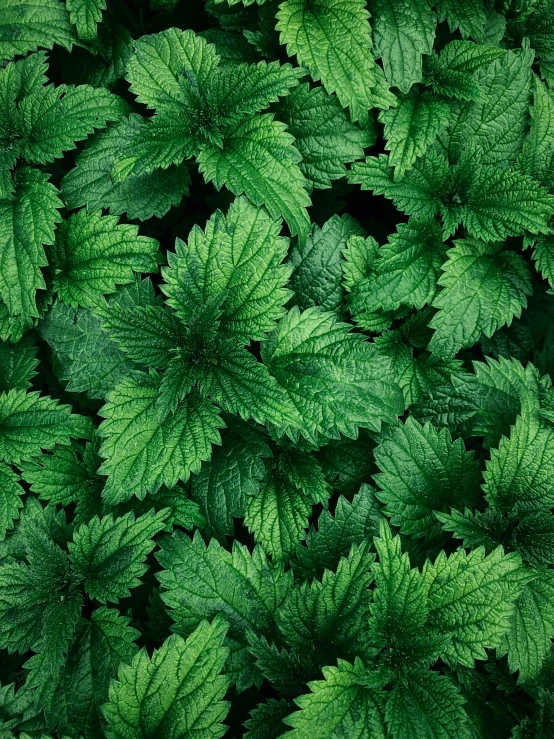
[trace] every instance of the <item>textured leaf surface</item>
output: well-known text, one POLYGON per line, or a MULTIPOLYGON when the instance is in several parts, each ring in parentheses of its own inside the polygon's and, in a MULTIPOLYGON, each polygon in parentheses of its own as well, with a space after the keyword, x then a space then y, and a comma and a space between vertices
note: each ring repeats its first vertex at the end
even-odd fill
POLYGON ((175 634, 169 637, 150 659, 144 649, 137 654, 130 665, 121 665, 117 680, 111 683, 108 702, 104 707, 104 714, 108 721, 107 735, 110 739, 153 738, 192 739, 201 730, 204 737, 216 739, 224 734, 225 728, 221 723, 228 711, 229 705, 222 700, 229 681, 220 674, 227 655, 227 649, 221 645, 227 628, 223 620, 215 619, 211 625, 204 621, 186 640, 175 634))
POLYGON ((40 47, 51 48, 56 43, 69 49, 76 39, 64 4, 56 0, 27 0, 23 3, 18 0, 0 0, 0 12, 2 19, 0 23, 0 55, 4 58, 11 58, 16 55, 25 54, 40 47))

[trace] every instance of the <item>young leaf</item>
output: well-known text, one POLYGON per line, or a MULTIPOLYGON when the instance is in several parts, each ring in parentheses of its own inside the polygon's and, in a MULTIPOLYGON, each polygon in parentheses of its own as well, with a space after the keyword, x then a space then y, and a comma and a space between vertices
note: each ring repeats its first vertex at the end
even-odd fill
POLYGON ((244 198, 236 198, 225 217, 219 210, 211 217, 203 231, 197 227, 193 228, 187 243, 177 239, 175 254, 168 253, 169 267, 162 269, 165 284, 161 287, 168 298, 168 302, 186 323, 211 300, 222 296, 220 330, 243 344, 250 339, 261 340, 283 314, 283 306, 290 294, 285 287, 291 269, 282 263, 288 248, 287 240, 279 236, 280 223, 271 218, 265 209, 253 205, 244 198))
POLYGON ((111 683, 108 703, 102 708, 108 723, 105 735, 111 739, 127 739, 131 736, 144 738, 155 737, 162 739, 192 739, 199 726, 207 739, 219 739, 226 730, 221 723, 230 708, 222 699, 228 686, 228 679, 220 674, 228 651, 222 644, 227 627, 222 618, 215 618, 211 625, 204 620, 186 640, 176 634, 169 637, 150 659, 144 648, 137 654, 130 665, 120 664, 118 680, 111 683))

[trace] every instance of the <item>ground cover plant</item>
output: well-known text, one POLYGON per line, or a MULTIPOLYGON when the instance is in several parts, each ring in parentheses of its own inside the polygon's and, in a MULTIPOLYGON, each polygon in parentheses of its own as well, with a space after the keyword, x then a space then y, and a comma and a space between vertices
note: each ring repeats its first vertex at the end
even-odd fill
POLYGON ((0 0, 0 408, 0 737, 97 739, 277 739, 552 739, 554 732, 554 93, 554 2, 544 0, 100 0, 0 0))

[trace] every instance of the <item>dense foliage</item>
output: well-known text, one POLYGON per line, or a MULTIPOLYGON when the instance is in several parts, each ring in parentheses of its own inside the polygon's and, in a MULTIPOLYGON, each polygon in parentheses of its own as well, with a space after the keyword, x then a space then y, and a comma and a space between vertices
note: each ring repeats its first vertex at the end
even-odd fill
POLYGON ((554 1, 548 0, 119 0, 0 0, 0 402, 0 738, 235 739, 551 739, 554 735, 554 113, 554 1))

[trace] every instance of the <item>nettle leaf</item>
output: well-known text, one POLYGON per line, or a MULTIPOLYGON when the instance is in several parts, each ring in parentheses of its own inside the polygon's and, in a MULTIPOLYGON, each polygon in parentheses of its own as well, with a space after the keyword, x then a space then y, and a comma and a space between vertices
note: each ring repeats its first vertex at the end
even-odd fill
POLYGON ((515 613, 502 645, 497 651, 501 655, 507 652, 510 672, 519 671, 518 682, 525 683, 537 677, 543 664, 544 660, 551 648, 551 640, 554 636, 554 620, 553 616, 554 592, 554 579, 551 571, 541 571, 540 576, 526 585, 516 602, 515 613))
POLYGON ((130 663, 138 648, 134 642, 140 633, 129 625, 130 619, 119 614, 117 610, 101 606, 92 612, 90 620, 81 622, 69 649, 65 662, 53 676, 44 671, 44 656, 40 654, 34 655, 25 665, 30 671, 26 685, 37 685, 37 691, 50 725, 59 722, 58 732, 81 732, 84 737, 103 730, 101 707, 107 700, 110 678, 116 678, 120 663, 130 663))
POLYGON ((307 439, 316 441, 319 437, 338 438, 339 433, 356 438, 359 427, 379 429, 382 421, 393 423, 402 411, 403 402, 400 389, 387 380, 387 361, 378 357, 373 346, 361 336, 347 332, 348 326, 337 321, 334 314, 313 307, 301 313, 294 307, 283 319, 274 333, 262 346, 262 356, 280 385, 285 389, 299 413, 301 421, 301 432, 307 439))
POLYGON ((4 302, 9 312, 14 315, 37 316, 36 291, 47 289, 41 270, 47 263, 44 246, 54 242, 54 227, 61 219, 58 211, 63 205, 57 195, 58 191, 48 180, 49 176, 35 169, 23 168, 18 170, 15 176, 15 193, 11 198, 0 200, 0 262, 2 266, 0 273, 0 297, 4 302))
POLYGON ((205 618, 211 618, 219 612, 223 613, 230 625, 232 637, 244 639, 249 629, 256 634, 272 635, 274 628, 274 614, 281 605, 292 583, 291 572, 284 572, 281 566, 270 563, 261 547, 256 546, 251 554, 244 545, 235 540, 231 552, 227 551, 214 538, 206 545, 197 531, 192 540, 177 530, 170 538, 162 541, 161 550, 156 556, 163 569, 156 574, 163 588, 162 597, 181 632, 188 634, 205 618))
POLYGON ((352 546, 363 542, 379 533, 379 524, 382 517, 379 504, 371 487, 364 484, 350 502, 342 494, 338 500, 333 517, 327 509, 321 512, 317 524, 317 531, 311 526, 306 539, 305 546, 297 546, 293 563, 294 572, 305 579, 322 575, 325 569, 335 571, 341 558, 347 556, 352 546))
POLYGON ((133 114, 117 125, 94 137, 89 144, 77 157, 76 166, 67 173, 62 181, 63 196, 69 208, 75 208, 86 205, 89 211, 105 208, 116 215, 126 212, 130 219, 146 220, 154 216, 161 218, 173 206, 179 205, 183 195, 187 194, 190 182, 190 176, 186 164, 173 165, 165 169, 156 169, 151 172, 128 176, 125 180, 115 179, 111 176, 114 163, 118 155, 147 124, 140 116, 133 114))
POLYGON ((344 735, 358 739, 385 739, 387 732, 385 725, 385 715, 386 693, 380 689, 379 677, 374 676, 365 669, 362 661, 357 658, 353 665, 339 658, 337 667, 324 667, 322 671, 325 679, 309 683, 310 692, 294 700, 300 709, 284 719, 284 723, 294 728, 287 734, 293 739, 338 739, 344 735))
POLYGON ((435 35, 436 17, 425 0, 416 0, 412 2, 405 0, 372 0, 370 8, 373 19, 374 50, 377 58, 381 57, 387 79, 391 86, 397 86, 402 93, 407 93, 413 84, 422 81, 422 55, 431 53, 435 35))
POLYGON ((219 739, 227 729, 221 723, 229 709, 229 704, 222 700, 229 683, 228 679, 220 674, 228 652, 222 643, 228 626, 223 619, 215 618, 211 624, 204 620, 186 640, 176 634, 168 637, 160 649, 155 651, 151 659, 144 648, 137 654, 130 665, 121 664, 117 681, 111 682, 108 701, 102 709, 107 720, 106 736, 112 739, 128 739, 130 730, 137 737, 159 737, 163 739, 186 739, 193 737, 199 727, 207 739, 219 739))
POLYGON ((348 270, 349 287, 352 292, 349 301, 349 308, 356 318, 380 311, 394 311, 402 305, 407 305, 420 309, 427 303, 431 302, 437 291, 436 283, 447 254, 447 247, 443 242, 439 226, 433 221, 420 221, 413 218, 406 224, 398 224, 396 233, 391 235, 387 243, 370 255, 367 242, 364 244, 359 240, 350 239, 346 256, 349 263, 348 270), (363 247, 368 250, 365 269, 361 264, 363 247), (360 264, 360 268, 354 273, 352 263, 360 264))
POLYGON ((248 730, 244 736, 248 739, 278 739, 282 734, 286 728, 282 721, 291 711, 293 706, 290 700, 277 700, 270 698, 264 703, 259 703, 250 713, 250 718, 243 724, 248 730))
POLYGON ((207 144, 203 145, 197 158, 199 167, 207 182, 213 182, 218 190, 225 186, 237 196, 244 194, 257 206, 264 205, 274 218, 284 217, 292 234, 304 239, 309 227, 309 220, 306 209, 312 203, 306 189, 307 183, 298 165, 302 157, 294 146, 294 138, 287 132, 284 124, 274 119, 273 114, 266 113, 262 115, 247 117, 228 124, 222 147, 207 144))
POLYGON ((473 240, 455 241, 455 248, 448 250, 448 259, 443 266, 443 274, 438 281, 444 288, 436 297, 432 305, 440 310, 428 323, 435 331, 428 348, 439 356, 450 358, 461 348, 470 346, 477 342, 482 333, 489 337, 503 325, 510 325, 514 317, 519 317, 527 302, 526 296, 532 292, 529 272, 522 258, 513 252, 502 251, 500 246, 473 240))
POLYGON ((430 84, 436 93, 464 101, 479 100, 482 96, 480 87, 474 76, 475 72, 483 67, 487 67, 496 59, 505 55, 505 50, 492 46, 482 46, 469 41, 454 40, 448 43, 442 50, 439 56, 432 54, 425 58, 424 73, 425 81, 430 84))
POLYGON ((453 441, 445 428, 439 431, 429 424, 422 426, 412 418, 408 418, 403 426, 394 427, 381 441, 375 451, 375 458, 380 471, 374 478, 380 489, 375 495, 385 506, 384 512, 391 517, 391 524, 398 526, 403 534, 431 538, 440 532, 440 526, 434 516, 435 511, 448 512, 449 508, 464 504, 471 505, 479 496, 480 473, 478 464, 473 458, 473 452, 466 452, 462 439, 453 441))
POLYGON ((214 449, 210 460, 202 465, 202 469, 192 480, 191 495, 198 504, 207 522, 207 531, 221 540, 225 535, 233 533, 233 518, 244 518, 248 496, 257 495, 260 485, 267 475, 262 458, 272 456, 266 439, 256 428, 240 421, 226 418, 227 429, 222 431, 222 446, 214 449))
POLYGON ((422 94, 412 92, 408 95, 401 97, 396 108, 392 108, 379 114, 379 119, 384 125, 384 136, 387 142, 386 147, 390 152, 389 165, 395 167, 395 178, 401 178, 405 171, 410 169, 418 157, 424 155, 439 133, 449 122, 450 109, 448 103, 432 93, 426 92, 422 94))
POLYGON ((59 44, 68 49, 78 40, 71 26, 65 5, 57 0, 27 0, 23 3, 18 0, 1 0, 0 5, 0 57, 5 58, 11 58, 17 55, 22 55, 41 47, 51 48, 55 44, 59 44))
POLYGON ((98 212, 87 214, 85 210, 80 210, 61 225, 57 230, 55 244, 49 251, 50 262, 54 270, 53 286, 64 302, 74 307, 87 302, 89 295, 113 293, 117 284, 126 284, 134 281, 133 272, 154 272, 157 266, 156 258, 158 243, 155 239, 138 235, 137 227, 127 224, 119 224, 116 216, 103 216, 98 212))
POLYGON ((190 393, 179 405, 174 414, 170 415, 160 425, 156 409, 159 386, 159 378, 137 372, 122 380, 118 386, 108 394, 108 403, 100 410, 104 419, 99 428, 99 433, 104 439, 100 451, 105 460, 99 471, 108 477, 103 493, 106 500, 111 503, 129 500, 134 494, 141 499, 148 493, 154 492, 163 484, 172 487, 180 480, 186 480, 192 472, 199 472, 202 461, 208 459, 211 453, 211 444, 220 442, 219 428, 223 425, 216 408, 196 392, 190 393))
POLYGON ((307 185, 316 188, 330 188, 334 180, 344 177, 348 173, 345 164, 364 158, 363 149, 373 144, 376 139, 376 132, 370 118, 367 127, 361 127, 352 122, 336 96, 327 94, 322 87, 311 88, 307 83, 298 86, 286 97, 281 100, 277 109, 277 117, 283 121, 294 138, 296 148, 301 156, 298 166, 307 180, 307 185))
POLYGON ((13 527, 13 523, 19 516, 19 509, 23 507, 23 503, 21 497, 24 493, 24 489, 19 483, 20 477, 7 465, 0 462, 0 541, 4 539, 7 531, 13 527))
POLYGON ((533 105, 530 112, 531 116, 531 122, 529 138, 524 142, 522 162, 525 173, 541 184, 551 190, 554 184, 554 145, 551 134, 554 123, 554 100, 551 93, 538 78, 534 76, 534 94, 533 105))
POLYGON ((56 443, 68 444, 71 436, 76 438, 89 436, 91 427, 90 419, 71 413, 71 407, 67 405, 59 405, 58 401, 46 396, 40 396, 38 392, 26 392, 21 389, 14 389, 0 395, 0 460, 10 463, 17 463, 41 454, 41 450, 53 449, 56 443))
POLYGON ((516 53, 508 51, 501 57, 492 61, 489 65, 479 67, 473 74, 473 78, 477 84, 480 92, 478 101, 468 102, 461 112, 460 119, 457 123, 457 131, 454 135, 461 148, 465 148, 468 139, 471 145, 479 150, 479 160, 482 165, 495 164, 503 166, 514 163, 521 150, 528 126, 532 74, 531 67, 534 57, 533 53, 516 53))
POLYGON ((93 41, 97 36, 97 24, 102 20, 102 11, 106 9, 106 5, 105 0, 66 0, 66 4, 69 11, 70 22, 76 26, 77 33, 80 39, 87 41, 93 41))
POLYGON ((336 655, 343 654, 350 657, 367 650, 367 621, 369 614, 369 585, 372 579, 370 568, 375 556, 367 552, 368 546, 365 542, 351 549, 349 556, 341 559, 335 572, 325 571, 321 581, 315 579, 311 584, 305 583, 290 591, 277 615, 277 623, 288 644, 297 652, 308 656, 321 665, 334 661, 336 655))
POLYGON ((162 270, 165 283, 161 286, 168 298, 168 302, 186 323, 212 299, 221 298, 220 329, 229 337, 245 344, 249 339, 261 340, 284 313, 283 305, 291 294, 286 287, 291 267, 282 264, 288 250, 288 241, 279 235, 281 223, 273 219, 264 208, 256 207, 244 198, 237 198, 225 217, 219 210, 210 218, 204 230, 194 227, 186 244, 178 238, 175 252, 168 255, 169 267, 162 270))
POLYGON ((473 667, 475 659, 487 659, 485 649, 498 647, 509 628, 515 611, 515 603, 525 585, 532 577, 522 565, 519 555, 515 553, 504 554, 501 546, 486 557, 483 547, 468 553, 462 549, 447 557, 442 551, 433 564, 428 560, 423 567, 423 580, 427 588, 429 615, 425 630, 431 635, 450 635, 451 639, 442 657, 453 665, 457 664, 473 667))
POLYGON ((509 433, 509 438, 502 437, 498 449, 493 449, 484 476, 484 489, 489 503, 502 510, 511 510, 524 513, 529 511, 552 508, 554 498, 552 449, 554 449, 554 426, 548 421, 522 413, 517 418, 509 433))
MULTIPOLYGON (((342 105, 349 108, 353 120, 359 120, 362 125, 367 124, 369 110, 375 103, 372 88, 377 86, 377 68, 371 54, 370 28, 368 21, 369 14, 361 0, 319 0, 308 3, 303 0, 288 0, 279 7, 276 27, 280 34, 281 43, 286 44, 288 55, 296 54, 300 64, 305 64, 310 70, 314 81, 320 80, 329 94, 335 92, 342 105)), ((394 97, 390 95, 388 106, 394 104, 394 97)))
POLYGON ((354 235, 363 235, 363 230, 355 220, 347 215, 340 217, 335 215, 320 228, 316 225, 312 226, 311 232, 304 243, 296 243, 291 252, 289 258, 294 270, 291 277, 290 282, 299 306, 303 309, 318 305, 325 310, 339 310, 343 301, 342 277, 343 253, 348 239, 354 235))
POLYGON ((483 0, 470 0, 461 7, 453 0, 440 0, 436 3, 438 18, 440 22, 447 20, 450 30, 455 31, 458 27, 463 38, 472 37, 478 42, 482 42, 484 35, 484 29, 487 17, 483 0))
POLYGON ((32 378, 37 374, 36 369, 39 362, 36 356, 38 348, 31 339, 24 339, 16 344, 0 341, 0 392, 4 392, 16 388, 26 389, 30 387, 32 378))
POLYGON ((453 736, 468 739, 473 735, 464 707, 465 699, 460 690, 447 676, 432 671, 408 673, 405 680, 397 682, 387 702, 386 711, 387 725, 394 739, 410 739, 415 736, 426 736, 438 739, 449 739, 453 736))
POLYGON ((156 514, 154 510, 136 519, 132 512, 114 519, 112 515, 101 518, 95 517, 87 524, 81 525, 74 533, 73 540, 68 546, 70 559, 73 569, 84 581, 84 587, 89 596, 95 598, 103 603, 107 601, 115 602, 129 594, 130 589, 138 586, 142 582, 138 579, 148 569, 144 561, 155 545, 153 537, 164 528, 168 510, 164 509, 156 514))
POLYGON ((287 561, 294 550, 296 544, 304 537, 312 507, 312 502, 306 494, 283 479, 270 477, 260 488, 259 492, 248 500, 245 516, 245 523, 254 536, 255 540, 261 543, 265 551, 273 556, 274 561, 287 561))
POLYGON ((83 140, 97 128, 104 128, 109 121, 118 121, 127 110, 127 104, 120 98, 112 94, 105 88, 95 88, 89 85, 69 86, 61 85, 56 87, 50 85, 36 89, 22 100, 19 106, 22 140, 22 156, 30 162, 44 163, 51 162, 62 156, 64 151, 74 149, 76 141, 83 140))

